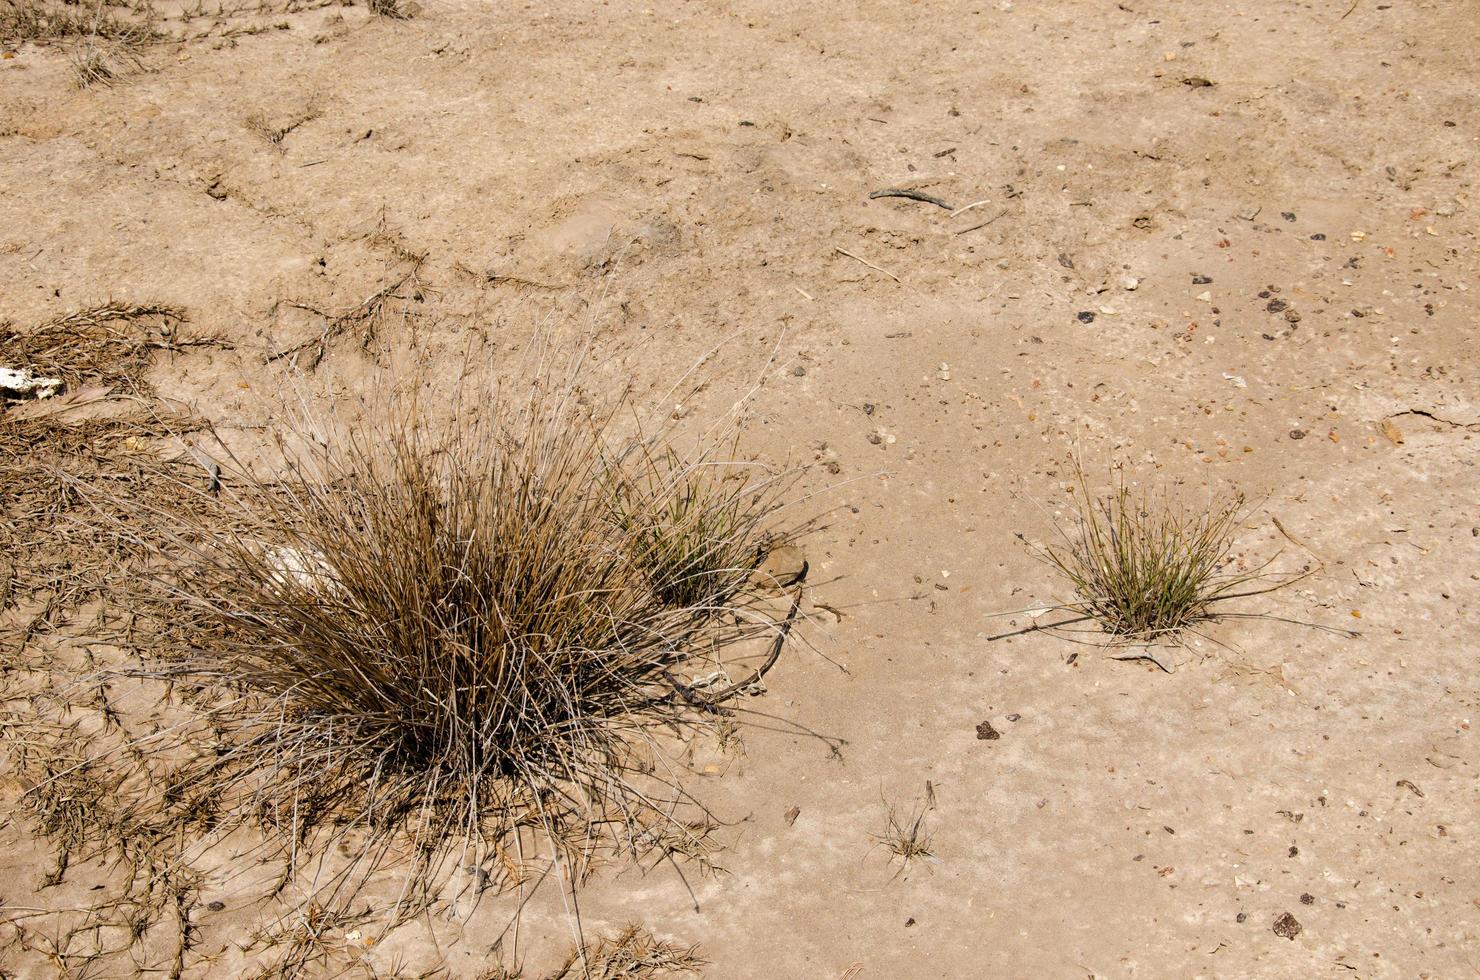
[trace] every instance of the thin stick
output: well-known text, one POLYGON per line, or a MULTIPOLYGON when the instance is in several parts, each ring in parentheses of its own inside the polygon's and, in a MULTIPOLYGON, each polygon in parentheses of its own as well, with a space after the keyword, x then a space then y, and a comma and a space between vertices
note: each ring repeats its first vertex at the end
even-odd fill
POLYGON ((954 233, 957 235, 963 235, 983 228, 991 224, 1002 217, 1007 213, 1007 209, 1004 209, 986 221, 954 233))
POLYGON ((971 210, 985 204, 990 203, 990 199, 983 199, 958 208, 952 211, 947 218, 952 218, 967 211, 971 210))
POLYGON ((919 191, 906 189, 882 189, 869 194, 869 199, 894 198, 902 198, 932 204, 949 211, 953 210, 952 206, 941 199, 919 191))
POLYGON ((896 275, 843 248, 835 246, 835 250, 841 254, 854 259, 864 265, 887 276, 897 282, 903 281, 896 275))

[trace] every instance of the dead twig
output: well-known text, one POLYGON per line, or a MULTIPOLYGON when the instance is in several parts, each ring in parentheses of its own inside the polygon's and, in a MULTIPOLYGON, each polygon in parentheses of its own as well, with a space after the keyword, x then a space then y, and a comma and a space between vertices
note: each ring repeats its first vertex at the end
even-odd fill
POLYGON ((902 280, 896 275, 843 248, 834 246, 838 253, 851 258, 870 268, 887 276, 897 282, 902 283, 902 280))
POLYGON ((954 210, 952 205, 936 197, 919 191, 907 189, 880 189, 869 194, 869 199, 894 198, 901 198, 935 205, 943 209, 950 211, 954 210))
POLYGON ((319 335, 293 346, 268 354, 265 362, 269 363, 288 357, 293 357, 310 348, 314 349, 313 357, 308 366, 311 371, 319 364, 325 355, 328 344, 349 328, 379 315, 385 304, 401 287, 414 278, 421 265, 417 262, 394 281, 378 290, 352 309, 338 316, 330 316, 311 307, 300 304, 292 304, 297 307, 327 317, 327 322, 319 335))
POLYGON ((728 686, 712 694, 700 694, 687 689, 699 702, 708 707, 713 708, 762 680, 767 672, 774 666, 797 618, 803 595, 803 585, 809 566, 804 562, 798 580, 797 589, 789 613, 779 628, 767 659, 749 677, 728 686))
POLYGON ((980 229, 988 226, 1002 217, 1007 213, 1007 209, 1004 209, 988 220, 955 233, 957 235, 963 235, 980 229))

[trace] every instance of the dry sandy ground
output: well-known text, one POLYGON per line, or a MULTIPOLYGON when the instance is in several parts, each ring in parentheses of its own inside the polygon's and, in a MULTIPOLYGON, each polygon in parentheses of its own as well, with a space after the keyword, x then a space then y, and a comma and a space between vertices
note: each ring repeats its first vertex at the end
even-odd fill
MULTIPOLYGON (((1480 974, 1480 704, 1477 323, 1480 307, 1475 209, 1479 3, 1467 0, 865 2, 482 3, 430 0, 407 22, 338 6, 220 21, 285 27, 152 47, 111 86, 77 90, 63 50, 22 44, 0 67, 0 315, 24 327, 108 299, 169 303, 236 346, 158 359, 153 383, 224 427, 270 424, 272 396, 296 387, 348 398, 391 372, 343 337, 311 377, 263 355, 314 335, 323 322, 292 304, 347 310, 425 257, 387 322, 455 376, 470 331, 513 349, 540 325, 575 323, 598 337, 597 375, 655 393, 717 344, 696 416, 723 411, 758 375, 765 379, 748 437, 770 459, 821 463, 807 479, 830 523, 805 543, 814 568, 811 631, 771 675, 762 709, 848 741, 839 760, 808 738, 756 730, 692 783, 722 818, 720 875, 672 870, 605 869, 580 896, 588 934, 635 922, 703 949, 710 977, 1259 976, 1459 977, 1480 974), (1263 503, 1241 533, 1240 552, 1323 572, 1246 610, 1358 629, 1356 639, 1266 620, 1227 620, 1176 654, 1173 674, 1044 634, 987 642, 1027 618, 992 614, 1062 597, 1063 587, 1013 536, 1045 541, 1065 503, 1066 461, 1077 448, 1094 476, 1119 460, 1133 479, 1181 486, 1192 499, 1234 488, 1263 503), (889 802, 910 814, 930 782, 933 856, 903 868, 875 843, 889 802), (928 191, 964 213, 868 193, 901 186, 928 191), (1302 926, 1291 939, 1271 927, 1286 912, 1302 926)), ((464 921, 432 916, 397 930, 361 957, 362 971, 443 967, 459 978, 481 970, 509 908, 492 901, 464 921)), ((203 891, 186 976, 245 973, 252 957, 230 951, 261 917, 224 886, 203 891)), ((8 905, 47 907, 45 850, 9 823, 2 890, 8 905)), ((553 890, 530 906, 521 940, 536 965, 569 942, 569 923, 553 890)), ((22 976, 53 976, 67 962, 27 954, 9 967, 22 976)))

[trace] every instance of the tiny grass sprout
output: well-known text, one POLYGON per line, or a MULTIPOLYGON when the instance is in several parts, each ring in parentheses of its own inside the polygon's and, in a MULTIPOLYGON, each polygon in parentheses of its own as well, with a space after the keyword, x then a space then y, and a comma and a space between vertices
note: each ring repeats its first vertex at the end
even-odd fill
POLYGON ((896 875, 903 873, 914 860, 932 857, 933 853, 933 835, 925 830, 925 816, 934 806, 934 790, 927 782, 926 799, 911 816, 901 820, 896 806, 885 802, 885 830, 880 834, 874 836, 875 845, 885 847, 893 856, 901 860, 901 866, 896 875))

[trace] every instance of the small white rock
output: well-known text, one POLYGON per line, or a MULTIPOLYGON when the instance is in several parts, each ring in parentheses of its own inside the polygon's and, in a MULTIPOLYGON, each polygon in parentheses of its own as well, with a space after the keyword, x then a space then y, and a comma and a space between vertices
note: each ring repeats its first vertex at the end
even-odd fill
POLYGON ((1121 279, 1122 288, 1127 291, 1133 291, 1137 289, 1140 281, 1135 277, 1131 276, 1127 276, 1121 279))
POLYGON ((1211 292, 1206 290, 1196 296, 1196 299, 1205 302, 1211 302, 1212 297, 1211 292))
POLYGON ((48 398, 60 392, 63 386, 62 379, 35 376, 28 368, 18 370, 6 367, 0 367, 0 389, 13 397, 33 396, 37 398, 48 398))

